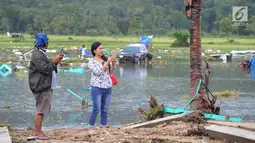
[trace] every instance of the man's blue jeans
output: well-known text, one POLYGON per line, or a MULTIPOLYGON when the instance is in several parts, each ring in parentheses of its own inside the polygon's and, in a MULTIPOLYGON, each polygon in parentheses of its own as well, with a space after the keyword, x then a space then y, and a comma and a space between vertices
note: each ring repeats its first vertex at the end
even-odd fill
POLYGON ((110 103, 111 98, 112 88, 104 89, 105 88, 100 88, 92 86, 91 87, 91 93, 93 105, 92 108, 93 108, 91 114, 90 113, 89 124, 90 126, 94 126, 95 124, 98 113, 101 111, 101 117, 100 124, 101 126, 105 126, 107 125, 108 117, 108 107, 110 103))

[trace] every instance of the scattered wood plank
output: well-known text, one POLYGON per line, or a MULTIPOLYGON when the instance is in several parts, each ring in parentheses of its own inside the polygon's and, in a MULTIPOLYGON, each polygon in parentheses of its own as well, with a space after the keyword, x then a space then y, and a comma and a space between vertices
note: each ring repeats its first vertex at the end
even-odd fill
POLYGON ((220 121, 208 120, 207 122, 211 124, 221 125, 226 126, 234 127, 248 130, 253 131, 255 131, 255 123, 243 122, 234 122, 220 121))
POLYGON ((177 115, 169 116, 162 118, 154 120, 141 123, 132 125, 130 126, 124 127, 124 129, 140 128, 144 128, 153 127, 160 124, 172 122, 173 121, 177 121, 182 120, 182 118, 187 114, 179 114, 177 115))
POLYGON ((220 139, 229 141, 233 142, 242 143, 254 143, 255 141, 255 132, 238 128, 224 126, 214 125, 209 125, 205 126, 200 126, 200 129, 204 131, 209 136, 215 139, 220 139))
POLYGON ((0 143, 12 143, 9 133, 8 128, 6 127, 0 127, 0 143))

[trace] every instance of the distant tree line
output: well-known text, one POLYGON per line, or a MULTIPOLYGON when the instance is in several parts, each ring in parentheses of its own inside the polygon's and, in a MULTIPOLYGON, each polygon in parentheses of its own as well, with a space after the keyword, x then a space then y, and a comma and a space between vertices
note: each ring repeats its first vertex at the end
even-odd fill
MULTIPOLYGON (((189 29, 189 23, 184 14, 184 4, 183 0, 0 0, 0 31, 8 32, 25 32, 30 33, 43 31, 51 34, 70 35, 128 35, 138 33, 160 35, 168 35, 173 31, 183 29, 189 29)), ((223 35, 235 34, 238 35, 255 35, 255 5, 254 0, 202 0, 202 26, 201 28, 202 34, 223 35), (248 15, 249 17, 248 26, 244 26, 236 27, 232 25, 232 6, 248 6, 248 15)))

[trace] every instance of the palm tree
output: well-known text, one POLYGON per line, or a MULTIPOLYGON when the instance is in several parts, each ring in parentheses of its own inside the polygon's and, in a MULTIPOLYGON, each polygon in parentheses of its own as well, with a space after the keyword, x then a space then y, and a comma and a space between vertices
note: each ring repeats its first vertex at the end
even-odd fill
MULTIPOLYGON (((201 0, 184 0, 184 1, 186 8, 186 14, 187 18, 191 20, 190 35, 190 46, 191 44, 190 53, 190 94, 193 98, 194 94, 195 96, 197 85, 200 79, 203 80, 202 71, 202 53, 201 44, 200 31, 201 11, 201 0)), ((195 98, 191 105, 192 109, 201 110, 207 112, 212 112, 212 106, 207 96, 205 88, 202 85, 201 87, 197 98, 195 98)))

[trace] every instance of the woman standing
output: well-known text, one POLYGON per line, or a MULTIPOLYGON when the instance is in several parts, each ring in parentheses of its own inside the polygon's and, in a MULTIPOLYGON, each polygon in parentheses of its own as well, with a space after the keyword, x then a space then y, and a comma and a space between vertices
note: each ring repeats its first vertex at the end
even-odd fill
POLYGON ((114 70, 115 66, 116 57, 112 57, 106 58, 104 55, 104 50, 102 44, 100 42, 96 42, 91 45, 91 50, 93 57, 94 58, 89 59, 88 66, 91 71, 91 93, 93 105, 92 108, 93 108, 89 118, 89 126, 94 126, 95 124, 98 113, 101 112, 101 116, 100 125, 103 126, 107 126, 108 124, 108 107, 110 103, 111 99, 112 87, 112 81, 110 77, 110 71, 114 70))

